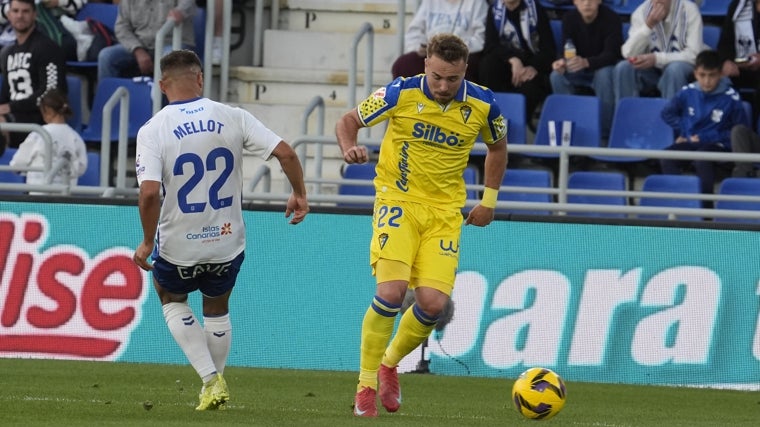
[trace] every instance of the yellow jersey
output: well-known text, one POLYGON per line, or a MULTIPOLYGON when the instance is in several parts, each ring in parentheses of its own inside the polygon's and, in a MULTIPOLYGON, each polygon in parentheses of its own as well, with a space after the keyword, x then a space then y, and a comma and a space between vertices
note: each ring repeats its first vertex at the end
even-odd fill
POLYGON ((365 126, 373 126, 385 120, 389 120, 386 132, 381 143, 374 184, 377 197, 389 200, 401 200, 419 202, 445 209, 462 208, 467 198, 463 172, 468 163, 470 153, 479 135, 486 144, 491 144, 505 137, 507 130, 505 122, 491 90, 465 80, 453 100, 444 106, 434 100, 427 86, 425 74, 412 77, 396 79, 388 85, 377 90, 357 106, 359 116, 365 126))

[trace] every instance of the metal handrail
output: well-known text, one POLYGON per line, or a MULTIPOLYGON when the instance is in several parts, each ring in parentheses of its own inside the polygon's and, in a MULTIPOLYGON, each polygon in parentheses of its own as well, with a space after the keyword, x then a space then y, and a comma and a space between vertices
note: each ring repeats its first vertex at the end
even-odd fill
MULTIPOLYGON (((172 18, 168 18, 156 34, 154 52, 154 68, 153 77, 156 82, 160 79, 160 61, 163 54, 165 39, 167 33, 172 29, 172 49, 177 50, 182 47, 182 22, 177 22, 172 18)), ((161 92, 158 84, 154 84, 151 92, 152 98, 152 110, 154 114, 161 109, 161 92)))
POLYGON ((100 177, 100 185, 104 187, 108 186, 108 180, 110 173, 110 162, 112 115, 112 111, 118 102, 120 107, 117 154, 117 187, 121 188, 125 187, 127 147, 128 141, 129 110, 130 98, 130 93, 125 87, 119 86, 109 98, 103 106, 103 120, 101 132, 101 154, 100 177))
POLYGON ((0 122, 0 132, 36 132, 42 137, 45 144, 45 159, 42 167, 26 166, 13 166, 0 164, 0 171, 26 172, 30 171, 48 173, 45 177, 46 183, 50 184, 53 178, 52 167, 53 161, 52 157, 53 145, 52 137, 43 126, 35 123, 18 123, 0 122))

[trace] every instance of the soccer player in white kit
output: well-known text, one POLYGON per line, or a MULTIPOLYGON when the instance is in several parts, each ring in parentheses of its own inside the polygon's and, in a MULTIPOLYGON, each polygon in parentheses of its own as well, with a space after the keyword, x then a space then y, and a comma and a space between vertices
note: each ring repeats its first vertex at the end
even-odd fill
POLYGON ((196 410, 224 409, 229 397, 228 387, 222 375, 231 344, 231 324, 229 316, 228 301, 244 257, 245 237, 241 198, 243 187, 242 161, 244 148, 265 159, 276 157, 293 189, 287 202, 285 214, 293 225, 300 223, 309 211, 301 165, 295 152, 290 146, 247 111, 216 102, 202 97, 203 77, 200 59, 190 49, 168 53, 160 62, 161 75, 160 88, 170 102, 141 128, 137 135, 136 174, 139 185, 139 209, 144 238, 134 253, 134 260, 142 269, 153 272, 154 286, 161 301, 165 320, 172 335, 204 383, 196 410), (197 320, 187 301, 187 294, 197 290, 203 294, 203 327, 197 320))

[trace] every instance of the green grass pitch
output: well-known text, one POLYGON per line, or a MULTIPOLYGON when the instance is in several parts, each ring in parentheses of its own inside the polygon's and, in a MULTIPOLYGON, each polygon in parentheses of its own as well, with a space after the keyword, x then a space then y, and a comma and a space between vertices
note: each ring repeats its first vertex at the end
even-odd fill
POLYGON ((400 379, 404 400, 401 410, 393 415, 380 408, 379 419, 355 419, 350 410, 356 382, 356 372, 342 372, 285 370, 230 367, 224 372, 232 395, 226 411, 198 412, 194 410, 201 383, 190 366, 19 359, 0 359, 0 426, 199 426, 203 425, 246 426, 428 426, 443 427, 548 425, 553 426, 657 426, 757 426, 760 421, 760 395, 756 392, 672 387, 640 386, 567 382, 568 399, 564 410, 550 421, 533 421, 524 419, 514 410, 509 396, 513 379, 449 377, 426 374, 401 374, 400 379))

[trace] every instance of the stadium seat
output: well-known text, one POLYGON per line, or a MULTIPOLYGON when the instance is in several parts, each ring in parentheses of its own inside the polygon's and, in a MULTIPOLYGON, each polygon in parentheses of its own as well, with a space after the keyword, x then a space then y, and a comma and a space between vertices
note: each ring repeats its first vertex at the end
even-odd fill
POLYGON ((97 152, 87 152, 87 157, 88 161, 87 168, 84 174, 78 178, 77 185, 84 186, 100 186, 100 170, 101 166, 100 161, 100 154, 97 152))
POLYGON ((550 22, 554 38, 556 51, 558 55, 562 54, 564 51, 562 32, 562 23, 561 19, 551 19, 550 22))
MULTIPOLYGON (((473 167, 467 167, 463 172, 463 178, 466 185, 478 185, 480 182, 477 168, 473 167)), ((466 196, 468 200, 479 200, 478 195, 480 191, 472 189, 466 189, 466 196)))
MULTIPOLYGON (((605 0, 604 3, 619 15, 627 16, 631 15, 638 6, 644 2, 644 0, 605 0)), ((627 36, 624 34, 624 38, 627 36)))
MULTIPOLYGON (((647 192, 675 193, 684 194, 693 194, 697 195, 701 194, 699 177, 692 175, 681 175, 654 174, 646 176, 642 184, 642 191, 647 192)), ((688 208, 701 208, 702 204, 700 200, 696 199, 679 199, 670 197, 662 198, 641 196, 638 206, 665 207, 688 208)), ((668 215, 652 214, 639 214, 637 218, 648 219, 669 219, 668 215)), ((703 218, 694 216, 679 216, 675 219, 681 220, 694 221, 699 221, 703 218)))
MULTIPOLYGON (((658 150, 663 149, 673 143, 673 130, 661 117, 662 108, 667 104, 668 100, 660 98, 636 97, 622 98, 618 104, 614 115, 608 142, 608 148, 625 149, 637 149, 658 150)), ((604 162, 621 163, 643 162, 647 158, 637 157, 629 157, 602 155, 592 155, 593 159, 604 162)))
MULTIPOLYGON (((756 178, 738 178, 730 177, 724 179, 719 186, 718 194, 723 195, 739 195, 760 196, 760 179, 756 178)), ((719 201, 715 203, 715 209, 745 210, 756 211, 760 211, 760 202, 754 201, 719 201)), ((716 221, 739 223, 760 223, 760 220, 736 218, 715 218, 716 221)))
POLYGON ((507 120, 508 130, 507 142, 510 144, 526 144, 526 111, 525 96, 520 93, 515 93, 495 92, 494 95, 497 103, 505 119, 507 120))
MULTIPOLYGON (((129 93, 129 112, 128 139, 133 140, 136 136, 139 129, 152 115, 152 102, 151 93, 152 81, 141 78, 132 79, 126 78, 106 78, 99 81, 95 94, 89 122, 80 134, 87 143, 101 142, 101 134, 103 126, 103 109, 107 101, 119 87, 125 87, 129 93)), ((112 111, 110 137, 111 142, 118 141, 120 102, 118 102, 112 111)))
POLYGON ((697 2, 700 8, 700 14, 704 17, 718 17, 722 18, 726 17, 731 0, 703 0, 697 2))
MULTIPOLYGON (((502 181, 502 187, 521 187, 552 188, 552 172, 542 169, 508 169, 505 174, 502 181)), ((552 193, 540 193, 513 191, 509 191, 502 189, 498 195, 498 200, 503 201, 532 202, 538 202, 551 203, 553 199, 552 193)), ((529 214, 536 215, 551 215, 551 210, 533 210, 502 208, 497 208, 495 212, 500 213, 529 214)))
MULTIPOLYGON (((25 176, 24 176, 12 171, 0 171, 0 183, 25 183, 25 176)), ((10 148, 6 148, 2 156, 0 156, 0 165, 9 165, 11 160, 17 149, 8 147, 10 148)), ((23 192, 15 191, 0 191, 0 194, 23 194, 23 192)))
MULTIPOLYGON (((711 49, 716 50, 721 31, 721 27, 713 25, 703 25, 703 43, 711 49)), ((706 1, 711 1, 709 0, 703 0, 706 1)))
MULTIPOLYGON (((96 3, 88 2, 80 9, 75 18, 77 21, 84 21, 88 18, 96 20, 102 23, 114 32, 115 23, 118 16, 118 4, 102 3, 96 3)), ((68 61, 66 65, 73 70, 80 68, 97 68, 97 61, 68 61)))
MULTIPOLYGON (((626 191, 627 187, 627 181, 624 174, 616 172, 577 171, 570 174, 568 178, 568 190, 603 190, 626 191)), ((625 206, 628 204, 625 196, 581 195, 577 195, 568 194, 567 201, 569 203, 625 206)), ((625 218, 627 214, 621 213, 607 213, 586 211, 586 212, 576 211, 578 212, 568 212, 568 215, 616 218, 625 218)))
MULTIPOLYGON (((363 164, 345 164, 342 170, 342 176, 344 179, 367 180, 370 185, 350 184, 339 184, 338 191, 338 195, 364 195, 375 196, 375 189, 372 182, 376 175, 375 167, 377 163, 371 162, 363 164)), ((374 205, 371 203, 339 203, 338 206, 345 207, 359 207, 370 208, 374 205)))
MULTIPOLYGON (((573 123, 572 136, 570 146, 599 147, 601 137, 600 112, 600 102, 599 97, 580 95, 550 94, 544 102, 534 140, 534 144, 548 146, 550 142, 548 127, 549 121, 555 121, 559 127, 562 121, 569 121, 573 123)), ((525 153, 525 156, 532 157, 557 158, 559 154, 551 153, 525 153)), ((561 140, 561 132, 557 133, 557 138, 561 140)))
POLYGON ((74 114, 66 121, 76 132, 81 132, 83 128, 84 106, 83 98, 84 99, 81 79, 76 76, 68 75, 66 77, 67 81, 68 91, 67 95, 69 104, 74 114))

